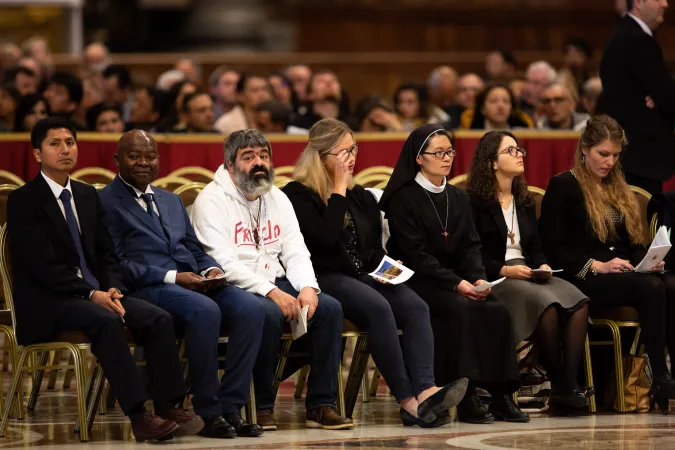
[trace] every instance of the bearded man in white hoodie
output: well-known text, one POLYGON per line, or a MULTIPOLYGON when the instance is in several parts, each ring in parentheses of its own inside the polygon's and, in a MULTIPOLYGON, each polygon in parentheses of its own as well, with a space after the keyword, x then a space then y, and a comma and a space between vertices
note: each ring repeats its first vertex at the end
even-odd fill
POLYGON ((320 292, 310 258, 291 203, 284 193, 274 186, 274 173, 271 160, 272 152, 270 143, 260 131, 251 129, 232 132, 224 144, 225 162, 216 172, 214 180, 200 193, 192 207, 192 223, 198 238, 208 253, 222 266, 227 282, 254 294, 264 307, 266 315, 259 353, 253 370, 258 422, 265 430, 276 430, 276 423, 273 412, 276 395, 274 380, 284 322, 298 318, 301 308, 307 306, 308 329, 310 348, 310 371, 306 401, 306 427, 337 430, 353 428, 353 420, 339 416, 336 410, 337 382, 341 348, 341 338, 343 315, 340 303, 335 299, 320 292))

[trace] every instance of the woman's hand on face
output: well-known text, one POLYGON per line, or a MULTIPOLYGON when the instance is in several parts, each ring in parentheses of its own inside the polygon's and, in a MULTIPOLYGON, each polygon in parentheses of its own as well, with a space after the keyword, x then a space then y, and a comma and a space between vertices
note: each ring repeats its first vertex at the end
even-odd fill
POLYGON ((342 151, 333 157, 336 158, 336 162, 333 177, 333 182, 334 192, 337 191, 343 195, 346 193, 352 174, 349 168, 349 164, 351 163, 351 155, 346 151, 342 151))

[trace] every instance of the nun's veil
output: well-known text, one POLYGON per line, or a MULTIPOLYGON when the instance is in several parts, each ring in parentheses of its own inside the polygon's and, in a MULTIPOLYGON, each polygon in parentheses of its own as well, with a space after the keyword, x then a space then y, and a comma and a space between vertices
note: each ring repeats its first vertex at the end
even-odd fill
POLYGON ((388 209, 389 203, 394 194, 408 183, 414 180, 419 169, 416 160, 419 154, 432 136, 438 132, 443 133, 450 138, 449 134, 442 127, 437 124, 426 124, 411 132, 404 145, 397 161, 396 165, 379 203, 379 208, 386 213, 388 209))

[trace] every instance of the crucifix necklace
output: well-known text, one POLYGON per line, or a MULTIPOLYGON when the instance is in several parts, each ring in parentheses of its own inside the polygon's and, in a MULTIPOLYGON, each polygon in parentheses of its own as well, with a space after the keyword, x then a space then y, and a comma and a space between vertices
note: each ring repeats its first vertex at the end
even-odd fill
POLYGON ((256 247, 257 252, 259 250, 260 242, 260 221, 262 209, 262 199, 261 197, 258 199, 259 203, 258 214, 255 220, 255 228, 253 225, 254 218, 250 210, 250 206, 248 209, 251 223, 252 234, 256 247))
POLYGON ((445 225, 441 220, 440 216, 433 201, 427 191, 423 189, 427 196, 431 202, 439 222, 442 228, 441 234, 443 237, 445 245, 447 242, 448 237, 447 226, 448 220, 449 204, 449 200, 448 196, 447 189, 445 189, 446 199, 446 210, 445 225))
POLYGON ((511 241, 511 245, 515 245, 514 221, 515 211, 515 205, 513 205, 513 197, 511 206, 512 208, 511 228, 509 230, 507 226, 507 228, 508 234, 507 232, 507 236, 511 241))

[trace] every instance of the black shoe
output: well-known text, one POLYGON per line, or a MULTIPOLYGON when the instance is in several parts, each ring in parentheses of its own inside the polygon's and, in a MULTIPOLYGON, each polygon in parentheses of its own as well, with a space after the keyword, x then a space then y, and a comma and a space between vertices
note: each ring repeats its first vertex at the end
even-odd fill
POLYGON ((470 387, 463 400, 458 404, 457 409, 458 420, 462 422, 477 424, 482 424, 494 421, 494 417, 486 406, 482 402, 476 392, 475 388, 470 387))
POLYGON ((260 425, 254 424, 249 424, 242 418, 240 414, 230 414, 224 415, 225 419, 229 422, 236 431, 237 436, 242 437, 257 437, 263 435, 263 429, 260 425))
POLYGON ((450 417, 448 412, 442 412, 431 422, 426 422, 417 417, 414 416, 407 411, 402 408, 400 410, 400 415, 403 425, 408 427, 417 426, 421 428, 434 428, 442 426, 447 424, 452 421, 450 417))
POLYGON ((212 438, 234 438, 237 434, 236 429, 221 415, 214 415, 203 419, 205 425, 198 434, 203 437, 212 438))
POLYGON ((491 404, 490 409, 496 420, 502 420, 508 422, 515 422, 520 423, 529 422, 530 418, 528 414, 521 411, 519 407, 514 403, 511 394, 505 394, 505 395, 494 397, 491 404))
POLYGON ((664 415, 669 415, 669 400, 675 398, 675 380, 672 379, 671 374, 667 372, 664 374, 655 378, 652 387, 652 392, 655 402, 659 407, 664 415))
POLYGON ((440 390, 419 404, 417 412, 420 419, 425 422, 430 423, 434 421, 442 412, 446 411, 460 403, 466 393, 469 381, 468 378, 461 378, 446 385, 440 390))
POLYGON ((588 407, 588 400, 585 391, 576 390, 565 392, 556 392, 555 390, 551 393, 550 400, 550 407, 559 406, 576 409, 583 409, 588 407))

